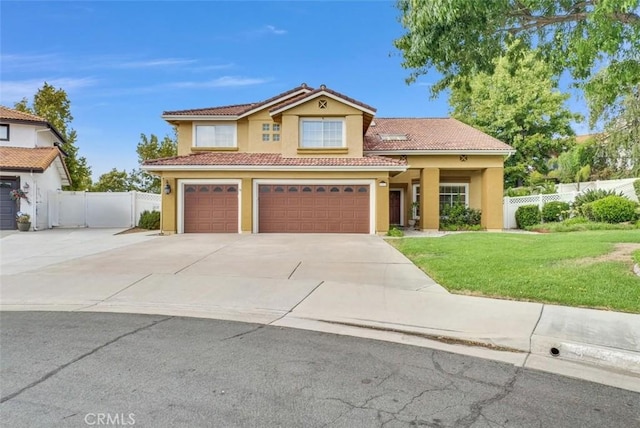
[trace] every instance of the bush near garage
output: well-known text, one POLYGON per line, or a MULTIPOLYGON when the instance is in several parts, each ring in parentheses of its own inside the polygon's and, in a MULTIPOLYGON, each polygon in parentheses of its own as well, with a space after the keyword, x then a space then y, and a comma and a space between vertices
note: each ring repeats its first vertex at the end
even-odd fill
POLYGON ((515 215, 517 227, 520 229, 525 229, 526 227, 535 225, 541 222, 541 213, 537 205, 524 205, 519 207, 516 211, 515 215))
POLYGON ((137 226, 144 229, 153 230, 160 230, 160 211, 145 211, 141 213, 139 222, 137 226))
POLYGON ((630 200, 624 197, 618 196, 609 196, 591 203, 592 214, 595 221, 610 223, 620 223, 633 221, 637 219, 637 212, 636 214, 637 203, 630 200))
POLYGON ((541 213, 543 222, 558 222, 568 217, 570 209, 570 204, 566 202, 558 201, 553 201, 545 204, 543 208, 541 213))

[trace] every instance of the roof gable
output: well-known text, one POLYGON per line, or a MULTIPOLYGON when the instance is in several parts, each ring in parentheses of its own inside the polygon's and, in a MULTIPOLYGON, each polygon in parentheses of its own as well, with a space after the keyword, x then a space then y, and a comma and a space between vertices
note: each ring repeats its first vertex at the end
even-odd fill
POLYGON ((166 120, 195 119, 220 118, 230 120, 235 120, 244 117, 292 98, 311 92, 313 90, 304 83, 299 86, 279 94, 263 101, 252 103, 241 104, 194 109, 171 111, 164 111, 162 117, 166 120))
POLYGON ((274 116, 314 99, 324 96, 350 106, 371 115, 375 115, 376 109, 373 107, 328 88, 323 84, 319 88, 291 99, 284 101, 270 109, 270 114, 274 116))
POLYGON ((8 108, 4 106, 0 106, 0 120, 23 121, 34 123, 34 122, 46 124, 47 122, 45 119, 39 116, 23 112, 13 109, 8 108))

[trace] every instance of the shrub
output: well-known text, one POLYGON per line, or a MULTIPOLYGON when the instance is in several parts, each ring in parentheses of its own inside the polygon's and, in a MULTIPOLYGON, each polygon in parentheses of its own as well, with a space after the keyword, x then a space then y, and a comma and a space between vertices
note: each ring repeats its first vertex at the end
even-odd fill
POLYGON ((634 221, 637 217, 636 210, 636 203, 626 198, 619 196, 609 196, 591 203, 591 207, 594 219, 597 221, 611 223, 618 223, 634 221))
POLYGON ((633 184, 636 195, 639 201, 640 199, 640 179, 636 179, 633 184))
POLYGON ((582 205, 578 211, 581 214, 590 221, 595 221, 595 217, 594 216, 592 207, 593 202, 592 202, 582 205))
POLYGON ((470 230, 470 226, 478 226, 481 222, 481 211, 476 209, 468 208, 464 204, 457 204, 444 206, 440 214, 440 228, 447 230, 470 230))
POLYGON ((387 233, 387 236, 394 237, 402 237, 404 236, 404 232, 396 227, 394 226, 392 226, 387 233))
POLYGON ((586 213, 582 211, 582 207, 586 204, 605 198, 609 196, 623 196, 623 192, 617 193, 613 190, 609 190, 609 191, 601 189, 593 190, 595 189, 591 189, 577 195, 573 203, 573 209, 580 214, 584 215, 586 217, 591 219, 586 213))
POLYGON ((160 230, 160 211, 145 211, 141 213, 139 222, 138 227, 150 230, 160 230))
POLYGON ((522 187, 518 188, 510 188, 506 189, 506 196, 511 197, 513 197, 528 196, 532 194, 532 190, 528 187, 522 187))
POLYGON ((515 215, 517 227, 520 229, 525 229, 526 227, 535 225, 541 222, 541 213, 537 205, 525 205, 519 207, 516 211, 515 215))
POLYGON ((568 213, 570 209, 570 204, 566 202, 556 201, 552 201, 554 202, 549 202, 544 205, 541 213, 543 222, 556 222, 561 221, 565 218, 568 217, 568 213))

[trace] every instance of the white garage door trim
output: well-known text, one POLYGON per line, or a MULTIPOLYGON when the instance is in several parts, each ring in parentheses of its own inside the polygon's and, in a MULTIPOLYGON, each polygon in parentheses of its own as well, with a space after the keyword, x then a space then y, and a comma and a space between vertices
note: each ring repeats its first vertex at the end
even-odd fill
POLYGON ((242 180, 238 179, 178 179, 177 182, 177 233, 181 234, 184 233, 184 191, 185 185, 202 184, 234 184, 238 186, 238 233, 241 233, 241 215, 242 211, 241 196, 242 189, 241 184, 242 180))
POLYGON ((287 185, 329 185, 333 184, 338 185, 368 185, 370 189, 369 192, 370 196, 369 205, 370 210, 369 217, 370 222, 369 233, 375 235, 376 205, 375 193, 377 189, 375 185, 376 179, 333 180, 329 179, 253 179, 253 213, 252 211, 253 224, 252 233, 259 233, 259 185, 276 185, 280 184, 287 185))

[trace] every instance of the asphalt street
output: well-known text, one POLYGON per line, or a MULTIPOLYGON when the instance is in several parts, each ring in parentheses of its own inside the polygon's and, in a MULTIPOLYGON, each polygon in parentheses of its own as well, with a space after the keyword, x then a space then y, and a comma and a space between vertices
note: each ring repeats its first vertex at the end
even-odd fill
POLYGON ((517 367, 513 365, 428 349, 366 339, 278 327, 217 320, 158 316, 99 313, 1 312, 0 317, 0 425, 6 427, 58 426, 63 427, 114 426, 167 427, 396 427, 413 426, 452 427, 640 427, 640 394, 607 386, 517 367))

